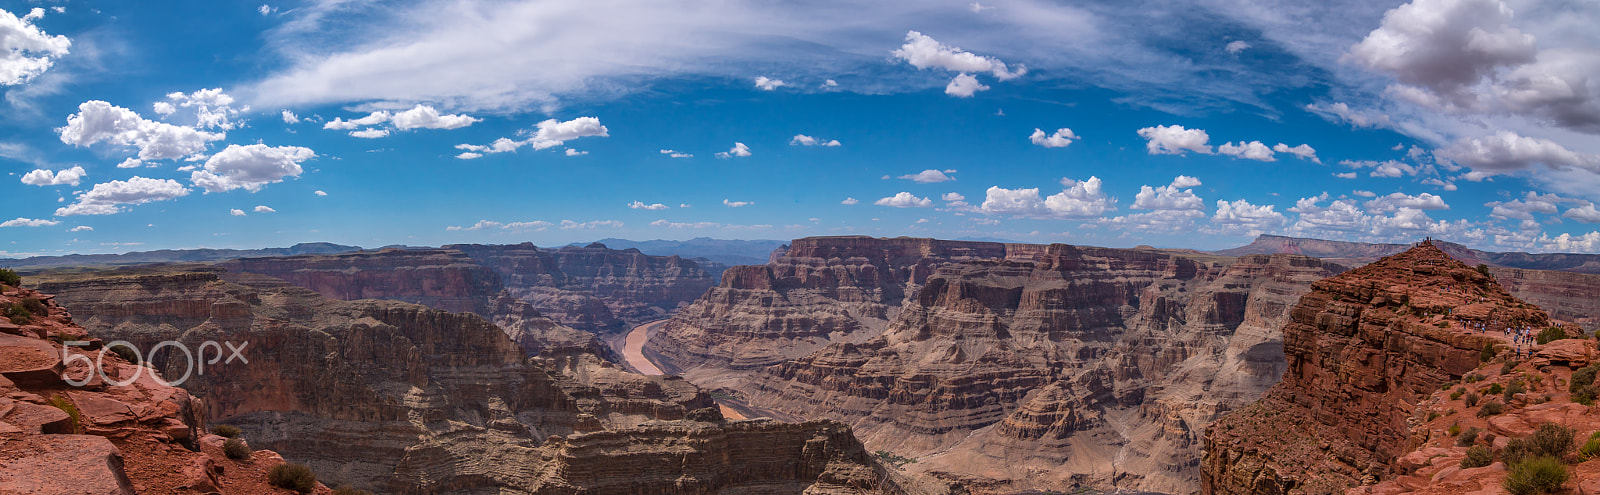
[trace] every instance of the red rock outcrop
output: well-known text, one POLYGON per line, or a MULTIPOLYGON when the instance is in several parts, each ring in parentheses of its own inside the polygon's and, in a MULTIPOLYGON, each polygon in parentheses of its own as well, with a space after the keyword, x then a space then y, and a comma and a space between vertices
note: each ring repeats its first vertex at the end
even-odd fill
MULTIPOLYGON (((447 312, 401 302, 380 300, 336 301, 272 277, 192 266, 127 269, 44 277, 39 285, 52 287, 88 326, 143 348, 167 339, 197 346, 206 340, 247 344, 241 354, 249 361, 211 365, 183 385, 206 400, 209 418, 240 427, 255 445, 275 448, 287 458, 311 465, 323 479, 387 493, 616 493, 615 485, 637 493, 712 493, 749 486, 787 485, 820 493, 864 493, 885 487, 876 464, 858 454, 861 448, 845 426, 830 423, 755 425, 721 421, 709 396, 681 378, 628 374, 581 347, 549 347, 532 359, 498 327, 475 314, 447 312), (574 476, 639 462, 679 474, 617 479, 574 476), (596 434, 594 447, 572 450, 573 440, 596 434), (628 448, 607 447, 605 438, 636 438, 628 448), (687 454, 701 460, 691 465, 679 463, 687 454)), ((154 366, 171 374, 184 360, 163 354, 152 359, 154 366)))
POLYGON ((1478 369, 1485 346, 1507 349, 1507 338, 1500 330, 1508 326, 1543 329, 1555 324, 1541 309, 1516 299, 1491 277, 1456 260, 1427 241, 1407 251, 1313 284, 1313 291, 1300 299, 1283 331, 1288 370, 1281 381, 1261 401, 1221 418, 1206 431, 1203 467, 1205 493, 1332 493, 1402 475, 1395 460, 1412 449, 1419 404, 1443 385, 1478 369), (1468 330, 1474 323, 1486 323, 1491 331, 1468 330))
MULTIPOLYGON (((102 342, 72 322, 72 315, 54 301, 54 297, 29 289, 7 289, 0 297, 0 307, 37 300, 32 316, 19 324, 7 321, 0 334, 0 494, 169 494, 192 493, 249 494, 281 492, 267 485, 266 470, 284 461, 275 452, 256 450, 247 459, 230 459, 222 453, 222 438, 206 433, 203 402, 182 389, 168 385, 154 370, 143 368, 101 348, 102 342)), ((332 491, 318 485, 317 494, 332 491)))

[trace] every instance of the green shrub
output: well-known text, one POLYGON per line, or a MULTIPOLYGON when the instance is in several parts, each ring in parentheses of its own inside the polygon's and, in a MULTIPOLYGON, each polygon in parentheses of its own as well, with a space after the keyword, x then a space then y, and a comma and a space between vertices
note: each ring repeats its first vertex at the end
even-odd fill
POLYGON ((308 493, 315 489, 316 484, 316 477, 314 473, 308 466, 301 464, 284 463, 273 467, 268 474, 268 480, 271 485, 301 493, 308 493))
POLYGON ((1464 404, 1468 407, 1472 407, 1476 406, 1479 401, 1481 397, 1475 393, 1468 393, 1464 398, 1464 404))
POLYGON ((1478 427, 1470 427, 1460 434, 1457 438, 1457 446, 1471 446, 1475 444, 1478 436, 1481 432, 1481 431, 1478 427))
POLYGON ((21 278, 19 274, 10 268, 0 268, 0 284, 15 287, 19 287, 21 283, 21 278))
POLYGON ((1545 457, 1560 458, 1574 447, 1574 430, 1555 423, 1543 423, 1528 437, 1512 439, 1502 453, 1502 458, 1509 464, 1537 457, 1545 457))
POLYGON ((1536 342, 1541 345, 1546 344, 1552 341, 1565 339, 1568 338, 1566 331, 1558 327, 1549 327, 1539 333, 1536 337, 1536 342))
POLYGON ((1459 387, 1449 395, 1449 400, 1458 400, 1464 395, 1466 391, 1464 387, 1459 387))
POLYGON ((1447 430, 1447 433, 1451 436, 1458 436, 1461 432, 1461 428, 1459 424, 1450 426, 1447 430))
POLYGON ((1474 468, 1487 466, 1493 462, 1493 456, 1491 451, 1487 448, 1483 446, 1473 446, 1467 450, 1465 458, 1461 461, 1460 466, 1463 468, 1474 468))
POLYGON ((1492 277, 1489 270, 1488 266, 1485 264, 1480 264, 1475 268, 1479 273, 1486 277, 1492 277))
POLYGON ((1570 475, 1565 465, 1559 460, 1553 457, 1546 456, 1526 459, 1509 465, 1509 471, 1503 482, 1503 486, 1506 490, 1514 495, 1530 495, 1544 493, 1555 493, 1561 490, 1561 486, 1567 481, 1570 475))
POLYGON ((228 438, 238 438, 241 432, 240 429, 234 426, 225 424, 219 424, 211 427, 211 432, 217 435, 228 438))
POLYGON ((1497 401, 1493 401, 1484 404, 1475 415, 1480 418, 1488 417, 1493 415, 1500 414, 1503 410, 1504 405, 1497 401))
POLYGON ((0 305, 0 311, 14 324, 21 325, 28 324, 32 318, 32 314, 21 304, 17 303, 13 303, 9 305, 0 305))
POLYGON ((1569 392, 1575 393, 1586 387, 1594 384, 1597 372, 1600 372, 1600 363, 1596 363, 1585 367, 1573 372, 1569 384, 1569 392))
POLYGON ((21 306, 31 314, 43 316, 48 314, 48 309, 42 301, 36 298, 28 297, 21 300, 21 306))
POLYGON ((1485 390, 1486 395, 1494 395, 1502 393, 1504 391, 1504 387, 1498 383, 1494 383, 1489 386, 1486 391, 1485 390))
POLYGON ((369 491, 357 489, 346 485, 342 485, 334 489, 333 494, 336 495, 373 495, 373 493, 369 491))
MULTIPOLYGON (((1493 359, 1497 354, 1494 343, 1486 343, 1480 352, 1480 362, 1487 362, 1493 359)), ((1470 379, 1468 383, 1472 383, 1470 379)))
POLYGON ((140 364, 141 361, 139 353, 136 349, 128 345, 116 345, 104 347, 105 349, 121 358, 125 361, 131 364, 140 364))
POLYGON ((1503 392, 1503 400, 1509 403, 1516 394, 1525 393, 1527 389, 1522 380, 1512 380, 1503 392))
POLYGON ((1448 390, 1458 385, 1458 381, 1453 380, 1446 382, 1441 386, 1441 390, 1448 390))
POLYGON ((1434 411, 1433 411, 1429 413, 1427 420, 1428 421, 1432 422, 1431 421, 1435 420, 1441 416, 1440 412, 1434 411))
POLYGON ((1600 438, 1590 438, 1578 451, 1581 456, 1585 459, 1591 459, 1596 457, 1600 457, 1600 438))
POLYGON ((1464 377, 1464 381, 1467 383, 1474 383, 1482 380, 1485 378, 1481 375, 1476 373, 1472 373, 1464 377))
POLYGON ((244 442, 237 438, 230 438, 224 442, 223 449, 224 454, 230 459, 240 460, 249 459, 252 454, 251 450, 244 442))
POLYGON ((65 431, 60 433, 77 434, 82 433, 82 416, 80 411, 76 408, 74 404, 65 397, 60 395, 52 395, 48 400, 49 404, 63 411, 70 417, 65 431))
POLYGON ((1502 365, 1500 372, 1501 375, 1507 375, 1511 373, 1514 369, 1514 368, 1520 364, 1520 362, 1509 360, 1502 365))

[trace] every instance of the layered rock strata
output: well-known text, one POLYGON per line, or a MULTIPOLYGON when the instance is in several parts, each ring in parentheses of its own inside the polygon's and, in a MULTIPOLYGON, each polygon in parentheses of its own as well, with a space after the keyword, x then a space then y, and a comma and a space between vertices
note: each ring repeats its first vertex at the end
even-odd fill
MULTIPOLYGON (((1555 324, 1542 309, 1516 299, 1493 278, 1454 259, 1433 244, 1425 242, 1412 249, 1312 285, 1313 291, 1298 300, 1283 331, 1288 369, 1283 378, 1261 401, 1221 418, 1207 430, 1202 471, 1204 493, 1333 493, 1403 475, 1395 460, 1415 447, 1418 406, 1446 382, 1457 380, 1479 368, 1486 345, 1501 353, 1510 346, 1502 329, 1529 327, 1540 331, 1555 324), (1489 331, 1476 331, 1478 324, 1487 324, 1489 331)), ((1580 335, 1575 327, 1568 328, 1570 335, 1580 335)))
MULTIPOLYGON (((337 301, 274 278, 202 267, 162 267, 70 275, 44 281, 86 326, 145 349, 168 339, 197 348, 208 340, 244 345, 241 362, 211 365, 182 385, 207 401, 209 418, 240 427, 255 445, 275 448, 289 459, 311 465, 323 479, 387 493, 712 493, 772 485, 823 493, 864 493, 881 488, 876 465, 865 457, 846 426, 830 423, 746 425, 722 420, 709 396, 680 378, 631 375, 580 347, 549 348, 532 359, 496 325, 474 314, 448 312, 391 300, 337 301), (629 466, 638 460, 674 473, 619 479, 594 474, 602 465, 629 466)), ((171 374, 186 365, 181 355, 153 357, 153 365, 171 374)))

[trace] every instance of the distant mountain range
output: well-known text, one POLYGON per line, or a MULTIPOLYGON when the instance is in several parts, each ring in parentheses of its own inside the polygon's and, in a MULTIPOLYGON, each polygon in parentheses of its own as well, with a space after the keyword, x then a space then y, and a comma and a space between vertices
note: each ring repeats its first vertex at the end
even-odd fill
MULTIPOLYGON (((745 265, 758 265, 767 263, 772 252, 782 246, 787 245, 789 241, 781 240, 730 240, 701 237, 684 241, 664 240, 635 241, 626 239, 608 238, 596 241, 612 249, 622 249, 635 248, 644 254, 661 256, 676 255, 686 258, 702 257, 728 266, 745 265)), ((571 243, 575 246, 582 246, 590 243, 571 243)))
MULTIPOLYGON (((1378 244, 1289 237, 1272 235, 1262 235, 1250 244, 1236 248, 1214 251, 1213 253, 1228 256, 1287 253, 1299 254, 1355 264, 1369 263, 1383 257, 1399 253, 1411 248, 1413 244, 1378 244)), ((1535 254, 1516 252, 1488 252, 1470 248, 1459 244, 1435 240, 1434 244, 1453 257, 1470 265, 1483 264, 1490 266, 1596 274, 1600 274, 1600 255, 1559 253, 1535 254)))
POLYGON ((144 251, 119 254, 96 254, 86 255, 76 254, 60 256, 39 256, 16 259, 12 258, 0 259, 0 266, 18 269, 35 269, 61 267, 98 267, 132 265, 157 263, 217 261, 248 257, 286 256, 309 254, 333 254, 360 251, 361 247, 318 242, 297 244, 286 248, 270 248, 243 250, 235 249, 204 249, 144 251))

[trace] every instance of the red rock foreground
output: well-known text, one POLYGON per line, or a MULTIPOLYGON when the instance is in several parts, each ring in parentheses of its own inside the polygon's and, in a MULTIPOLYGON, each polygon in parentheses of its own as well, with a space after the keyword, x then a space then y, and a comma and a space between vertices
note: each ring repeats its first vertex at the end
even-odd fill
MULTIPOLYGON (((1579 447, 1600 427, 1600 411, 1575 401, 1574 371, 1596 360, 1595 342, 1565 338, 1532 347, 1531 357, 1518 358, 1504 327, 1549 330, 1558 337, 1581 337, 1576 326, 1551 320, 1540 308, 1514 298, 1493 278, 1454 259, 1426 241, 1413 249, 1314 284, 1312 292, 1301 298, 1283 332, 1289 370, 1265 398, 1212 423, 1205 436, 1204 493, 1310 494, 1503 493, 1502 483, 1508 475, 1506 459, 1518 456, 1511 447, 1546 422, 1574 429, 1579 447), (1472 446, 1481 446, 1480 462, 1462 464, 1472 446)), ((1600 493, 1600 460, 1584 460, 1570 445, 1557 456, 1573 476, 1564 487, 1581 494, 1600 493)))
MULTIPOLYGON (((224 438, 206 433, 203 402, 182 389, 162 384, 154 370, 129 363, 107 351, 97 367, 93 360, 100 357, 100 341, 72 322, 72 317, 49 296, 29 289, 6 288, 0 299, 0 307, 32 306, 32 318, 0 319, 0 435, 0 494, 240 494, 293 493, 267 485, 267 471, 285 460, 273 451, 257 450, 241 461, 227 458, 222 451, 224 438), (62 341, 88 342, 88 346, 67 348, 64 363, 62 341), (72 386, 62 376, 75 382, 88 381, 82 386, 72 386), (120 387, 105 381, 132 381, 120 387)), ((315 493, 332 492, 318 484, 315 493)))

